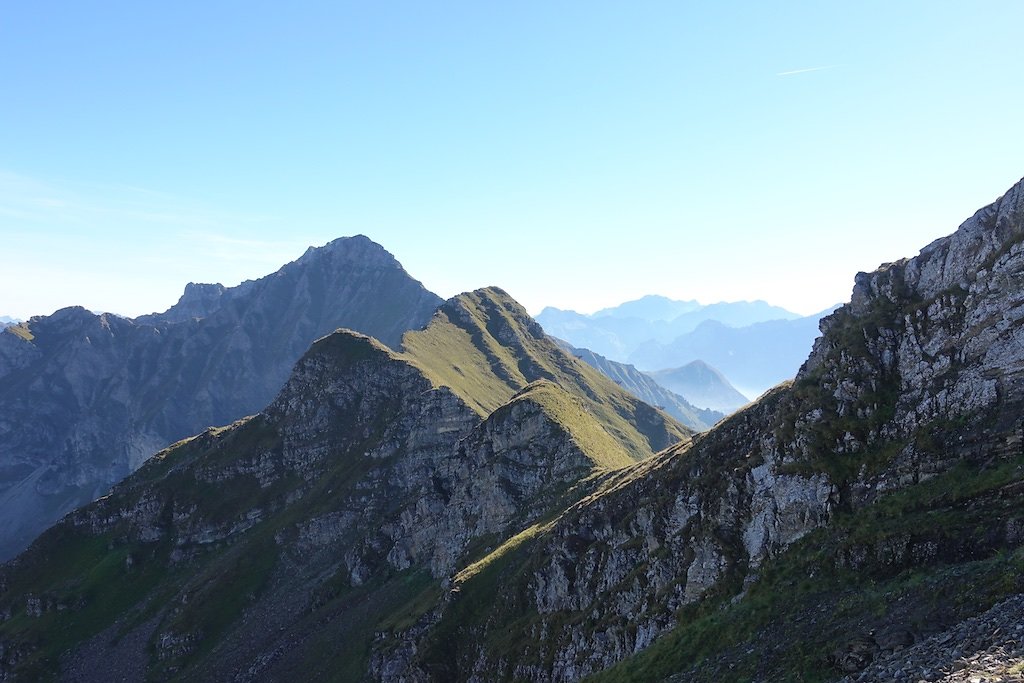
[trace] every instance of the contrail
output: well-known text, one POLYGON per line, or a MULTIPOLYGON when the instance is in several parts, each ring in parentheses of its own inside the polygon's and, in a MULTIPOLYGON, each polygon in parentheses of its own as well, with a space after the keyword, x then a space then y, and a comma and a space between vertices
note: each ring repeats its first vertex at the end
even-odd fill
POLYGON ((835 68, 836 65, 829 65, 827 66, 822 66, 792 70, 776 73, 775 76, 785 76, 818 71, 835 68))

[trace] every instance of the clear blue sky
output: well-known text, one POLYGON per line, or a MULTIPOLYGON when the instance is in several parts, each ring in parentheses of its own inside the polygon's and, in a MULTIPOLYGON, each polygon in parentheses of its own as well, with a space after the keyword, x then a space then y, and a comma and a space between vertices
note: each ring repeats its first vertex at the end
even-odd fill
POLYGON ((490 284, 502 286, 536 313, 544 304, 589 311, 648 293, 710 301, 762 298, 806 314, 848 298, 854 273, 909 254, 957 225, 1024 175, 1024 138, 1021 134, 1024 3, 987 1, 746 3, 476 2, 9 2, 0 11, 0 313, 25 317, 73 304, 131 315, 169 307, 188 281, 237 282, 267 274, 305 249, 343 235, 364 233, 390 249, 414 276, 443 296, 490 284))

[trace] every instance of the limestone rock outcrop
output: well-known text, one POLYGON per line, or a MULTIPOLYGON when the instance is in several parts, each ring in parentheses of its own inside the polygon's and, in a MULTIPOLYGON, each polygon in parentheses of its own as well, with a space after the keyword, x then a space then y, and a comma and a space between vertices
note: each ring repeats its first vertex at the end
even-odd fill
POLYGON ((179 302, 168 311, 131 320, 110 314, 94 314, 77 306, 0 330, 0 559, 8 558, 25 547, 39 532, 73 509, 103 494, 160 448, 213 425, 223 425, 260 410, 279 392, 293 365, 313 340, 340 327, 354 328, 397 346, 404 331, 425 325, 441 300, 412 279, 388 252, 363 236, 340 239, 308 252, 272 275, 234 287, 190 284, 179 302))
POLYGON ((883 652, 909 645, 932 622, 955 619, 957 642, 1011 646, 1007 641, 974 636, 969 617, 1024 589, 1024 384, 1020 370, 1024 357, 1024 220, 1021 184, 916 257, 857 276, 852 301, 822 321, 822 336, 798 376, 697 436, 557 347, 507 294, 493 287, 458 296, 439 308, 427 328, 405 334, 401 352, 349 331, 318 339, 269 408, 230 427, 210 430, 160 453, 106 496, 57 524, 14 561, 0 568, 0 680, 56 674, 70 680, 110 680, 140 669, 152 680, 277 680, 325 677, 395 681, 726 680, 827 679, 893 669, 883 652))

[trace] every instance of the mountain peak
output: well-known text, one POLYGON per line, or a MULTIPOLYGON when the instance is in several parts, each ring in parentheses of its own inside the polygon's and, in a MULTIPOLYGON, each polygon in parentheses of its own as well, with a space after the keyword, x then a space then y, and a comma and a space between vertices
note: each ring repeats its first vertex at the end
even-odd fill
POLYGON ((749 402, 748 398, 737 390, 718 369, 702 360, 694 360, 680 367, 661 370, 649 373, 658 383, 683 396, 695 405, 728 413, 733 412, 749 402))
POLYGON ((593 368, 563 351, 507 292, 497 287, 487 287, 455 296, 440 307, 426 328, 408 333, 402 339, 403 354, 437 385, 449 387, 480 415, 487 415, 501 406, 532 382, 547 380, 576 395, 587 397, 589 409, 614 428, 616 438, 632 458, 641 459, 688 435, 688 430, 638 400, 593 368), (644 414, 643 424, 631 424, 623 416, 644 414))
POLYGON ((623 319, 636 318, 649 322, 670 321, 681 315, 695 311, 702 307, 700 303, 695 300, 675 300, 658 294, 649 294, 634 300, 628 301, 613 307, 601 309, 592 314, 590 318, 611 317, 623 319))
POLYGON ((874 273, 857 273, 849 310, 856 316, 871 308, 869 303, 881 297, 893 302, 908 296, 916 296, 923 300, 931 299, 952 288, 968 289, 971 283, 987 276, 990 268, 1024 237, 1024 179, 1021 179, 1003 195, 987 206, 979 210, 950 235, 937 239, 922 249, 916 257, 881 265, 874 273))
POLYGON ((219 308, 221 298, 228 289, 220 283, 212 284, 189 282, 185 287, 184 291, 177 303, 160 316, 165 321, 181 322, 194 318, 204 318, 211 314, 219 308))
POLYGON ((339 329, 314 341, 304 357, 322 356, 343 362, 346 366, 359 360, 365 360, 376 356, 383 360, 396 358, 396 354, 389 348, 375 338, 347 328, 339 329))
MULTIPOLYGON (((342 331, 318 339, 270 408, 227 429, 210 431, 170 449, 111 493, 61 521, 16 562, 0 567, 0 678, 184 678, 202 680, 315 678, 329 672, 347 680, 595 680, 877 679, 859 671, 876 656, 887 678, 910 670, 921 629, 958 622, 1021 590, 1024 379, 1024 326, 1017 325, 1024 296, 1024 232, 1017 199, 1010 197, 920 255, 858 278, 858 301, 833 315, 815 352, 819 366, 777 387, 700 437, 624 467, 603 457, 643 459, 673 432, 673 423, 530 330, 517 303, 496 287, 469 292, 446 302, 425 328, 407 334, 400 355, 365 336, 342 331)), ((946 667, 950 632, 970 656, 1020 620, 1007 616, 925 638, 929 671, 946 667)), ((292 328, 274 318, 272 331, 292 328)))
POLYGON ((488 327, 494 333, 500 334, 502 343, 514 342, 510 334, 525 334, 536 339, 542 339, 546 336, 542 328, 529 314, 526 309, 501 288, 490 286, 457 295, 442 305, 440 309, 463 325, 471 327, 488 327))
POLYGON ((329 259, 346 263, 357 264, 361 267, 380 267, 403 268, 394 256, 382 246, 365 235, 359 234, 349 237, 339 237, 319 247, 310 246, 294 264, 305 264, 322 259, 329 259))
MULTIPOLYGON (((396 347, 405 331, 425 325, 442 300, 408 275, 387 251, 364 236, 333 241, 263 277, 229 288, 219 284, 188 283, 179 302, 163 313, 127 320, 74 307, 36 318, 4 335, 0 361, 0 434, 0 462, 19 462, 0 473, 0 560, 24 546, 43 526, 105 491, 160 448, 209 426, 227 424, 260 410, 276 396, 312 342, 340 328, 355 329, 396 347), (13 342, 12 334, 32 344, 13 342)), ((382 345, 348 334, 319 342, 321 352, 347 344, 340 356, 361 358, 381 351, 382 345)))
POLYGON ((495 411, 494 416, 519 404, 530 403, 537 406, 554 423, 558 425, 570 435, 581 451, 599 467, 614 469, 628 465, 634 462, 622 447, 591 414, 581 400, 564 390, 556 383, 546 378, 532 382, 516 393, 505 406, 495 411))

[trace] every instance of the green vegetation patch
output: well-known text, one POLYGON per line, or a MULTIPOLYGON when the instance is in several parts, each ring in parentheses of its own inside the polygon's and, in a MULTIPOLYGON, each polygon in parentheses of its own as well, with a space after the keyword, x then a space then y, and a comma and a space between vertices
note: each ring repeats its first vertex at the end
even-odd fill
POLYGON ((550 381, 540 380, 529 385, 507 405, 511 406, 521 402, 531 402, 541 407, 549 417, 566 430, 583 452, 591 458, 596 466, 604 468, 616 468, 631 465, 634 461, 623 448, 621 442, 611 436, 586 408, 581 400, 569 394, 550 381))
MULTIPOLYGON (((504 403, 520 388, 529 382, 516 370, 499 374, 495 371, 490 358, 476 346, 471 334, 467 330, 451 323, 442 312, 431 323, 425 330, 408 333, 403 339, 403 345, 407 356, 438 386, 447 386, 479 414, 484 417, 504 403)), ((502 353, 505 357, 504 368, 515 367, 510 354, 502 353)))
POLYGON ((167 570, 166 559, 169 549, 166 543, 150 544, 129 543, 116 540, 113 535, 85 536, 65 527, 58 527, 17 561, 26 569, 15 573, 0 603, 0 609, 11 610, 12 619, 0 624, 0 639, 28 647, 31 654, 19 663, 18 674, 26 680, 50 680, 56 676, 59 658, 65 651, 111 626, 118 620, 144 608, 148 597, 159 584, 176 581, 176 574, 167 570), (12 604, 10 596, 18 596, 22 601, 12 604))
POLYGON ((407 333, 403 340, 404 356, 421 370, 436 386, 447 386, 482 416, 489 415, 532 382, 546 379, 581 400, 582 409, 592 415, 610 437, 617 441, 633 461, 642 459, 690 436, 690 432, 667 415, 640 402, 595 369, 566 353, 546 336, 522 308, 501 290, 490 288, 463 295, 443 306, 424 330, 407 333))
POLYGON ((28 322, 24 322, 14 325, 8 326, 4 331, 11 333, 25 341, 30 342, 34 340, 34 335, 31 330, 28 322))
POLYGON ((595 681, 707 680, 726 681, 772 680, 826 681, 843 675, 830 657, 857 637, 893 629, 924 633, 982 611, 1004 598, 1024 590, 1024 550, 1006 547, 1006 522, 1020 517, 1019 496, 1004 493, 1024 480, 1024 462, 1020 459, 989 468, 966 462, 949 473, 884 498, 863 510, 839 514, 829 526, 815 531, 766 564, 759 579, 738 599, 733 598, 742 588, 735 582, 723 585, 707 599, 677 612, 678 626, 642 652, 589 679, 595 681))

